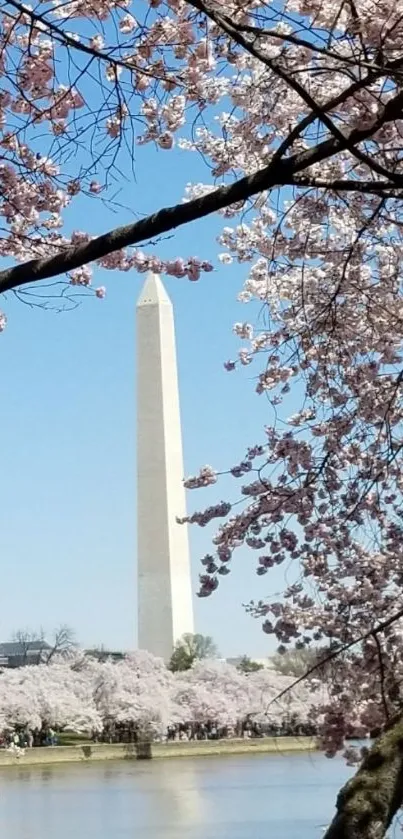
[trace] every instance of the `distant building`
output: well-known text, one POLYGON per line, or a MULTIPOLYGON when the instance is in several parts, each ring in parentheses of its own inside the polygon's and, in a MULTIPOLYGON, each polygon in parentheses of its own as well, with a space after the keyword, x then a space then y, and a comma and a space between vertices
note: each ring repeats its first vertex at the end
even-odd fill
POLYGON ((41 640, 28 642, 14 642, 0 643, 0 667, 12 668, 16 668, 29 665, 38 665, 51 651, 53 647, 41 640))

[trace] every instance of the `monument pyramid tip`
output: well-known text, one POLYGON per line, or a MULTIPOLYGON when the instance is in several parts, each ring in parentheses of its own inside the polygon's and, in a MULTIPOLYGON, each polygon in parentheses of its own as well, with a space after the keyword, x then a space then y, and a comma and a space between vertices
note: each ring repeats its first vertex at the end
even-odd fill
POLYGON ((137 306, 154 305, 164 303, 171 303, 169 296, 159 275, 151 271, 148 271, 146 278, 137 302, 137 306))

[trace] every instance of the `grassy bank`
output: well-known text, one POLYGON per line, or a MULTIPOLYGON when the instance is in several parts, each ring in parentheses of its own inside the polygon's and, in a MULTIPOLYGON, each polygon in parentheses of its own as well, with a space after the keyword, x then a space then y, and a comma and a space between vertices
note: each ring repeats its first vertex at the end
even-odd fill
POLYGON ((198 741, 145 744, 139 747, 123 744, 97 744, 89 743, 43 748, 27 749, 24 754, 18 757, 4 750, 0 750, 0 767, 15 765, 48 765, 60 763, 70 763, 115 760, 129 760, 156 758, 186 757, 264 753, 275 753, 280 754, 293 752, 312 751, 316 749, 316 743, 313 738, 303 737, 280 737, 282 738, 240 739, 213 741, 198 741))

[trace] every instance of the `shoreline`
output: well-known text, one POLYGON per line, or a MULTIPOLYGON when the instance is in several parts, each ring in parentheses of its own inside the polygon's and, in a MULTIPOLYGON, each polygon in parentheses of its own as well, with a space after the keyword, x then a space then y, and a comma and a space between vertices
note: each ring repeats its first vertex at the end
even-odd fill
POLYGON ((69 763, 86 763, 125 760, 164 759, 186 757, 238 755, 255 753, 262 754, 285 754, 316 751, 318 747, 314 737, 288 737, 222 740, 216 741, 176 741, 167 743, 105 744, 92 743, 80 745, 28 748, 18 756, 5 750, 0 750, 0 768, 11 766, 45 766, 69 763))

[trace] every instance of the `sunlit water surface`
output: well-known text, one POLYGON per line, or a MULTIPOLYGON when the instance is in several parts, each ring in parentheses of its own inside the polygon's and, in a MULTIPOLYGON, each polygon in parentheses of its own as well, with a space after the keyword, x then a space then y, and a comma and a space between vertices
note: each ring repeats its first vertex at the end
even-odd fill
POLYGON ((285 755, 280 752, 276 755, 261 755, 162 760, 62 766, 40 769, 19 767, 0 771, 0 839, 269 839, 321 839, 324 827, 332 817, 337 791, 350 773, 342 760, 329 760, 318 754, 285 755))

